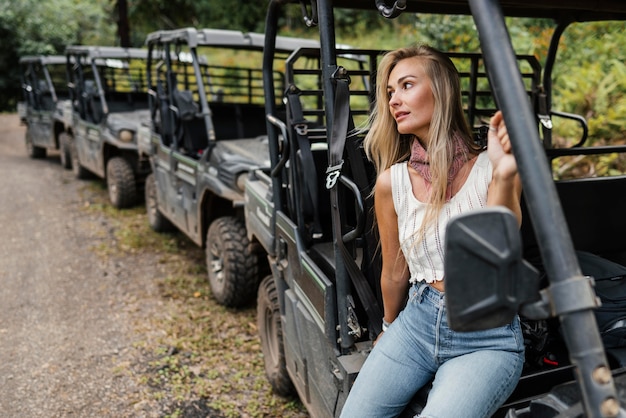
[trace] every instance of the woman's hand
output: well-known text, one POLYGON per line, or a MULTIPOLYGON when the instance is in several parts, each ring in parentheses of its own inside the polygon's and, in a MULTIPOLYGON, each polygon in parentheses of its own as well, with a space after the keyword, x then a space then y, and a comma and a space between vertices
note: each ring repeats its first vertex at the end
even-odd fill
POLYGON ((513 211, 517 219, 519 224, 521 224, 521 195, 522 187, 518 172, 516 160, 512 153, 512 149, 507 129, 503 119, 502 113, 499 111, 491 118, 488 137, 488 156, 492 165, 493 173, 487 196, 487 206, 493 206, 497 205, 506 207, 513 211))
POLYGON ((376 339, 373 342, 372 346, 375 346, 377 343, 385 333, 385 331, 381 331, 378 335, 376 339))
POLYGON ((499 179, 506 180, 512 179, 517 173, 517 166, 515 158, 512 153, 512 149, 507 129, 501 111, 497 111, 491 119, 488 134, 488 148, 487 146, 488 155, 493 167, 493 172, 499 179))

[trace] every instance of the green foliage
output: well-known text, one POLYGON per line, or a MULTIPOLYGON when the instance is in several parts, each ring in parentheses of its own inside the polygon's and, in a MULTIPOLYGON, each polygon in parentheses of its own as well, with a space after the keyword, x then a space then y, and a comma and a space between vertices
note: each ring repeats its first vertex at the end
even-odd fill
POLYGON ((447 51, 461 51, 466 52, 479 50, 479 44, 474 23, 471 17, 467 16, 449 15, 424 15, 418 15, 415 27, 416 31, 416 42, 428 44, 436 48, 447 51))
POLYGON ((227 29, 232 29, 244 31, 263 32, 265 26, 266 6, 267 2, 254 2, 247 0, 231 0, 227 2, 219 0, 208 0, 204 2, 197 2, 197 12, 199 17, 201 17, 203 26, 227 29))
MULTIPOLYGON (((626 124, 626 43, 626 22, 591 22, 572 24, 563 34, 553 74, 553 109, 575 113, 586 118, 589 128, 589 145, 626 140, 623 129, 626 124)), ((116 45, 116 0, 0 0, 0 35, 3 40, 0 53, 0 110, 14 110, 19 91, 19 75, 16 63, 23 54, 62 53, 67 44, 91 44, 116 45)), ((473 19, 467 16, 448 15, 404 14, 397 18, 388 20, 371 11, 336 9, 337 42, 363 48, 389 49, 416 43, 426 43, 447 51, 479 51, 480 47, 473 19)), ((129 23, 134 47, 143 45, 146 35, 155 30, 193 26, 263 32, 267 2, 204 0, 128 0, 129 23)), ((535 55, 542 63, 547 53, 553 29, 551 20, 507 18, 509 33, 517 53, 535 55)), ((318 29, 304 26, 301 8, 298 4, 284 8, 281 33, 313 38, 318 38, 318 29)), ((580 140, 581 126, 571 123, 560 123, 553 136, 557 146, 570 146, 580 140)), ((604 163, 597 167, 612 166, 604 163)))
POLYGON ((0 51, 0 82, 0 110, 15 110, 17 99, 20 95, 20 75, 17 63, 20 56, 35 54, 62 54, 68 44, 112 44, 115 39, 115 26, 110 19, 111 13, 110 0, 22 0, 18 1, 8 0, 0 0, 0 35, 3 41, 0 51))
POLYGON ((584 116, 588 120, 590 137, 605 139, 622 135, 622 127, 626 125, 626 51, 622 51, 623 37, 617 35, 624 33, 624 22, 609 22, 604 24, 594 23, 585 25, 577 24, 568 29, 564 34, 562 52, 555 68, 554 91, 554 107, 584 116), (573 67, 576 71, 565 71, 573 67))
POLYGON ((102 0, 48 0, 44 1, 34 0, 22 0, 18 2, 11 2, 8 8, 3 11, 10 19, 14 33, 19 39, 18 53, 22 55, 31 54, 46 54, 63 53, 67 44, 112 44, 115 39, 115 26, 111 19, 111 8, 109 2, 102 0))
MULTIPOLYGON (((553 74, 553 109, 560 110, 583 116, 587 121, 589 133, 585 146, 612 145, 623 144, 626 140, 626 135, 623 128, 626 124, 626 52, 623 48, 626 22, 593 22, 573 24, 563 34, 553 74)), ((567 178, 585 176, 601 176, 621 174, 626 172, 623 155, 609 155, 563 158, 556 165, 555 178, 567 178)), ((553 140, 556 146, 562 147, 572 146, 580 140, 582 131, 576 123, 557 124, 553 134, 553 140)))
POLYGON ((227 2, 218 0, 206 0, 201 2, 193 0, 137 0, 129 3, 129 17, 133 40, 134 44, 141 45, 148 33, 158 30, 173 29, 184 27, 213 28, 230 29, 244 31, 263 32, 265 23, 266 2, 253 2, 245 0, 232 0, 227 2))
POLYGON ((193 26, 201 26, 201 22, 198 18, 196 9, 197 1, 191 0, 139 0, 129 2, 128 13, 129 22, 131 33, 132 45, 139 46, 143 44, 148 33, 159 30, 193 26))

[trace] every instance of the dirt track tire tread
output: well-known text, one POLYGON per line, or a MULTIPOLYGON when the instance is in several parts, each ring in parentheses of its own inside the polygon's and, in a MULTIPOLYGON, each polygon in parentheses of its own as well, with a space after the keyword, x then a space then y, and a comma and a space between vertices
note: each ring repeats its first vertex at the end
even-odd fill
POLYGON ((228 307, 237 308, 249 305, 254 299, 258 286, 258 255, 251 251, 244 222, 236 217, 226 216, 215 219, 211 224, 207 233, 206 248, 206 257, 209 283, 214 297, 219 304, 228 307))
POLYGON ((112 205, 119 209, 123 208, 127 208, 135 204, 138 198, 137 193, 137 186, 134 172, 129 162, 122 157, 112 157, 107 163, 106 176, 107 184, 107 188, 112 205))
POLYGON ((278 296, 278 291, 273 277, 271 275, 264 278, 259 286, 257 300, 257 325, 262 347, 266 377, 275 393, 281 396, 291 396, 295 394, 295 389, 287 371, 285 354, 283 340, 283 334, 278 296))
POLYGON ((174 226, 161 212, 158 208, 156 179, 153 172, 147 176, 145 184, 145 198, 146 210, 149 224, 152 229, 157 232, 169 232, 174 230, 174 226))

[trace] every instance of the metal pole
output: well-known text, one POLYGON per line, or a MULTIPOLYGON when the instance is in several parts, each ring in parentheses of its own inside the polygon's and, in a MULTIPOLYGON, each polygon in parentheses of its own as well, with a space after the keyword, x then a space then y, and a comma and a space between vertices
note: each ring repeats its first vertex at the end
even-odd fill
POLYGON ((525 92, 513 49, 498 0, 468 0, 476 24, 493 92, 500 108, 503 112, 512 143, 524 189, 526 200, 550 283, 551 307, 553 312, 559 316, 572 363, 576 366, 586 417, 610 417, 619 415, 619 401, 604 351, 592 308, 595 301, 583 301, 572 299, 572 291, 584 296, 582 275, 545 154, 539 138, 536 120, 525 92))
MULTIPOLYGON (((263 81, 265 100, 265 114, 275 116, 276 112, 276 105, 275 88, 273 74, 273 69, 276 46, 276 42, 279 12, 284 0, 270 0, 266 20, 266 28, 264 41, 263 60, 263 81)), ((271 167, 273 168, 277 166, 279 162, 279 132, 276 126, 266 119, 266 126, 268 137, 269 152, 271 161, 271 167)), ((272 188, 275 211, 280 211, 285 209, 283 199, 281 193, 282 173, 281 175, 272 178, 272 188)))

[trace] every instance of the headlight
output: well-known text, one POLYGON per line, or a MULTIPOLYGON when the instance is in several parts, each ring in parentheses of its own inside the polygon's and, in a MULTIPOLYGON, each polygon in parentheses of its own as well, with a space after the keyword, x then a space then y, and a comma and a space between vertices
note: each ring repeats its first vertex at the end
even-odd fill
POLYGON ((132 131, 124 129, 119 132, 119 137, 120 141, 125 142, 132 142, 134 137, 134 133, 132 131))
POLYGON ((242 173, 237 176, 236 185, 242 192, 245 191, 245 184, 247 177, 248 179, 248 174, 249 173, 245 172, 243 173, 242 173))

